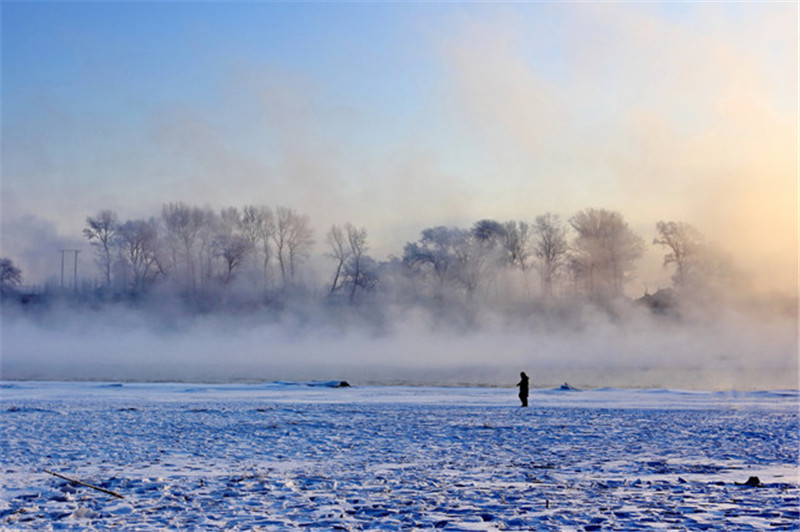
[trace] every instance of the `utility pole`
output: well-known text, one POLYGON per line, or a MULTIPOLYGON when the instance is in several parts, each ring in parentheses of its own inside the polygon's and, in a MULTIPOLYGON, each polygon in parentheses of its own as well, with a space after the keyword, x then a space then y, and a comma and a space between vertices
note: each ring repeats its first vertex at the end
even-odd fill
POLYGON ((70 252, 74 253, 73 283, 73 290, 77 291, 77 261, 78 253, 81 251, 77 249, 60 249, 61 257, 61 268, 60 287, 63 291, 64 287, 65 269, 65 256, 66 252, 70 252))
POLYGON ((60 287, 63 291, 64 285, 64 272, 65 252, 68 250, 62 249, 60 250, 61 254, 61 272, 60 283, 60 287))
POLYGON ((76 293, 78 291, 77 280, 77 274, 78 254, 80 250, 75 249, 74 252, 74 264, 73 285, 73 289, 76 293))

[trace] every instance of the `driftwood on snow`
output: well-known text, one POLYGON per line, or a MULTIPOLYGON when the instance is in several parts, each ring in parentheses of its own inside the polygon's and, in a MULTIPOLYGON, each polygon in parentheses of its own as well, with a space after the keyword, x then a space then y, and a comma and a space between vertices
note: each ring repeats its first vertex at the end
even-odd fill
POLYGON ((118 498, 123 499, 123 496, 113 491, 88 483, 72 478, 66 476, 43 468, 43 472, 44 472, 62 479, 70 482, 76 484, 96 490, 118 498))

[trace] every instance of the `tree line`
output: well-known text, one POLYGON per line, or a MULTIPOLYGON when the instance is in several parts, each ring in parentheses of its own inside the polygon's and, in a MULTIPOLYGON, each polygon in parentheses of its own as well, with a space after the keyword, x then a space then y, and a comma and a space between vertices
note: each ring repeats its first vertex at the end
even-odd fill
MULTIPOLYGON (((532 221, 479 220, 469 227, 434 226, 422 230, 418 240, 406 243, 401 253, 380 262, 369 255, 368 231, 349 222, 334 225, 323 235, 329 273, 323 287, 303 275, 316 240, 309 216, 284 206, 250 205, 224 208, 219 211, 180 202, 163 204, 160 215, 144 219, 121 220, 114 211, 106 209, 87 217, 83 234, 93 248, 97 274, 96 292, 104 294, 146 295, 168 289, 190 301, 246 293, 250 300, 267 302, 300 291, 322 293, 326 299, 353 304, 361 299, 385 297, 398 301, 464 302, 509 297, 554 301, 559 299, 582 300, 603 303, 620 298, 646 248, 645 240, 634 232, 620 213, 600 208, 583 209, 565 220, 553 212, 535 216, 532 221)), ((652 243, 665 251, 664 266, 673 269, 672 288, 697 290, 717 283, 725 277, 729 263, 694 226, 680 221, 658 221, 652 243)), ((21 282, 21 273, 9 259, 2 259, 2 290, 7 294, 21 282)))
POLYGON ((242 270, 251 275, 258 272, 257 284, 263 289, 272 288, 272 274, 278 275, 278 281, 283 290, 293 285, 299 268, 307 257, 314 240, 309 218, 287 207, 247 206, 240 210, 234 207, 224 208, 218 213, 207 207, 202 208, 181 203, 168 203, 163 206, 161 216, 121 222, 114 211, 102 210, 97 215, 87 217, 83 234, 95 249, 95 262, 102 273, 103 287, 136 292, 147 290, 160 282, 168 282, 190 295, 207 288, 230 285, 242 270))

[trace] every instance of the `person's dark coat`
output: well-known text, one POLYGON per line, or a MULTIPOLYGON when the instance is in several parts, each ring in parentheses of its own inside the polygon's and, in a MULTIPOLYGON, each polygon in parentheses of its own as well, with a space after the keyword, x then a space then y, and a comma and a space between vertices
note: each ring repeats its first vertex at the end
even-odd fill
POLYGON ((528 406, 527 402, 529 393, 529 379, 525 372, 520 373, 521 381, 515 386, 519 387, 519 397, 523 408, 528 406))

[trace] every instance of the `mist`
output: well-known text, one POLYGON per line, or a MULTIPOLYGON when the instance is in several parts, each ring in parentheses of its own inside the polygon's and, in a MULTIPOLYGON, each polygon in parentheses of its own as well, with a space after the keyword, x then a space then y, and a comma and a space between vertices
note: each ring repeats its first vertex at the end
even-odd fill
MULTIPOLYGON (((635 387, 754 390, 798 388, 797 298, 754 291, 722 251, 689 224, 658 223, 658 233, 672 242, 652 240, 649 246, 662 252, 662 276, 671 277, 669 288, 638 291, 637 265, 646 246, 618 212, 587 208, 566 221, 556 215, 538 216, 534 222, 481 220, 466 228, 438 226, 421 230, 419 238, 385 260, 371 258, 369 232, 349 223, 332 227, 325 237, 330 251, 320 254, 321 239, 311 229, 309 217, 285 207, 251 206, 214 210, 182 204, 165 204, 161 218, 122 221, 108 209, 86 220, 90 245, 83 258, 95 258, 75 283, 69 259, 67 281, 29 287, 2 283, 3 352, 0 377, 11 380, 59 380, 237 382, 344 380, 354 384, 512 385, 519 371, 527 371, 536 386, 635 387), (106 250, 98 239, 101 218, 114 236, 106 250), (180 240, 193 216, 198 237, 180 240)), ((52 227, 30 216, 17 235, 19 243, 30 237, 46 247, 58 240, 52 227)), ((38 257, 33 241, 28 256, 38 257)))
POLYGON ((798 389, 797 322, 792 313, 756 314, 728 309, 677 319, 626 303, 611 314, 605 309, 589 307, 545 313, 518 320, 488 310, 471 315, 467 320, 439 315, 419 306, 385 310, 377 320, 374 309, 354 314, 346 309, 296 308, 279 318, 264 314, 209 314, 200 316, 178 315, 174 309, 147 314, 131 308, 79 309, 53 309, 34 317, 5 308, 3 316, 2 378, 8 380, 88 380, 113 381, 242 382, 345 380, 353 384, 382 384, 511 386, 520 370, 528 372, 535 387, 553 387, 565 382, 578 387, 666 388, 718 390, 798 389))

